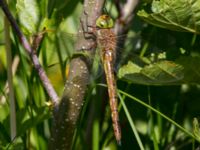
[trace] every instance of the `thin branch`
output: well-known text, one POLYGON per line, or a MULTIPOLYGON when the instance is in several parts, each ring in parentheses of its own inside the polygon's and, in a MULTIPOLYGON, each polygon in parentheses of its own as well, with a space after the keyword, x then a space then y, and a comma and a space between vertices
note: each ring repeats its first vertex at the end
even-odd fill
MULTIPOLYGON (((119 17, 116 22, 115 27, 115 33, 120 34, 125 34, 129 28, 129 25, 130 23, 133 19, 134 15, 133 11, 134 11, 139 2, 139 0, 127 0, 127 1, 123 6, 119 5, 121 4, 116 4, 118 7, 118 5, 122 7, 120 7, 118 8, 119 10, 117 11, 121 11, 118 13, 120 14, 119 17)), ((119 2, 118 0, 117 2, 119 2)))
MULTIPOLYGON (((119 8, 118 6, 118 11, 120 11, 119 14, 120 14, 118 19, 116 20, 115 27, 115 31, 116 35, 119 35, 119 38, 122 34, 123 36, 123 40, 121 37, 119 41, 118 39, 117 47, 118 47, 122 48, 124 45, 128 31, 130 27, 130 22, 132 22, 134 17, 134 11, 139 2, 139 0, 127 0, 125 4, 123 5, 117 4, 115 5, 120 6, 119 8)), ((121 59, 120 56, 123 56, 120 53, 123 51, 118 51, 118 54, 116 60, 117 58, 117 61, 121 59)), ((114 1, 117 2, 119 3, 119 1, 114 1)))
POLYGON ((28 53, 31 58, 33 64, 38 73, 39 76, 43 84, 43 85, 52 101, 55 107, 57 108, 59 102, 59 98, 48 78, 44 70, 41 65, 37 56, 25 37, 18 26, 14 18, 10 12, 4 0, 0 0, 0 5, 8 20, 9 20, 12 27, 16 33, 18 37, 19 38, 21 43, 25 49, 28 53))
POLYGON ((138 4, 139 2, 139 0, 127 0, 127 3, 123 6, 121 10, 123 12, 121 14, 123 15, 120 17, 124 18, 122 19, 125 20, 129 21, 131 19, 128 17, 132 17, 134 13, 133 12, 138 4))

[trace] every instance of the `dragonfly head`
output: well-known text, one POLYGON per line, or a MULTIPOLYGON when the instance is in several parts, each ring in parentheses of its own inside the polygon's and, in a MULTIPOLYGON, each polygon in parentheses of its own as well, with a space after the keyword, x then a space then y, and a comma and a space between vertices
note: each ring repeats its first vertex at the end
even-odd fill
POLYGON ((101 29, 113 28, 114 27, 114 23, 113 19, 109 16, 104 14, 105 15, 101 15, 98 19, 97 17, 96 24, 96 26, 101 29))

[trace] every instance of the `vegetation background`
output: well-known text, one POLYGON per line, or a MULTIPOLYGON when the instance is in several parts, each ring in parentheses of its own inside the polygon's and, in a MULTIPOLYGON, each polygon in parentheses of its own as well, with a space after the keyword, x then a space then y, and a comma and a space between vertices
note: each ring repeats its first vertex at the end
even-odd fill
MULTIPOLYGON (((117 74, 117 84, 119 95, 119 106, 120 122, 122 130, 122 145, 118 146, 114 138, 106 89, 105 84, 104 73, 100 75, 99 65, 93 65, 92 73, 84 98, 84 104, 82 108, 75 127, 74 137, 70 136, 70 146, 74 149, 91 149, 95 150, 102 149, 110 150, 119 149, 142 149, 149 150, 153 149, 178 150, 199 149, 200 131, 198 122, 200 114, 200 55, 199 50, 200 46, 199 42, 200 24, 200 0, 142 0, 140 1, 135 1, 136 6, 131 13, 131 21, 123 25, 123 20, 121 20, 122 28, 126 29, 124 33, 119 34, 119 41, 118 54, 119 60, 116 66, 117 74)), ((15 31, 4 32, 10 27, 2 10, 0 12, 0 132, 0 149, 48 149, 48 144, 51 137, 51 129, 54 130, 62 128, 58 121, 56 128, 52 125, 53 117, 51 100, 44 88, 36 70, 32 64, 31 60, 20 43, 15 31), (8 91, 8 79, 9 69, 12 69, 13 73, 12 79, 13 83, 8 91), (13 91, 15 102, 11 102, 8 93, 13 91), (9 52, 5 45, 9 45, 12 57, 9 60, 9 52)), ((68 78, 69 66, 71 60, 79 56, 74 51, 74 44, 78 38, 77 34, 79 29, 80 17, 84 8, 82 1, 76 0, 13 0, 8 2, 9 9, 13 15, 23 33, 25 34, 32 46, 36 46, 36 53, 42 65, 58 95, 62 97, 65 82, 68 78), (38 45, 33 42, 41 34, 43 38, 38 45)), ((114 1, 108 0, 104 5, 104 12, 109 14, 118 24, 124 8, 130 1, 114 1)), ((64 138, 69 131, 67 129, 64 135, 56 135, 60 138, 64 138)), ((84 6, 89 5, 85 1, 84 6)), ((78 111, 78 108, 73 110, 74 112, 78 111)), ((73 115, 72 111, 69 115, 73 115)))

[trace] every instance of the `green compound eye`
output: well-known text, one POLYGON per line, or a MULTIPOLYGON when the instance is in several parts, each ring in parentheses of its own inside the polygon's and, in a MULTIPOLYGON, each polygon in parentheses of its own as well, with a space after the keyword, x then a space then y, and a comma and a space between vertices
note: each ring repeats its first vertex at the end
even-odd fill
POLYGON ((109 28, 113 28, 114 27, 114 23, 112 18, 110 16, 106 15, 101 15, 96 21, 96 26, 99 28, 104 29, 109 28))

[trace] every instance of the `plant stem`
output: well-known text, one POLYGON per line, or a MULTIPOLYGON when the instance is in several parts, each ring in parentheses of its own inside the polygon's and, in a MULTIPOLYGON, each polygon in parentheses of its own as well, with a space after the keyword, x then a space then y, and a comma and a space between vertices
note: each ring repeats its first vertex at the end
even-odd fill
POLYGON ((16 119, 15 102, 14 93, 12 73, 12 61, 11 44, 10 38, 9 36, 10 32, 9 28, 10 26, 8 21, 6 17, 4 17, 4 21, 5 37, 5 45, 7 60, 6 58, 7 62, 7 72, 8 82, 9 94, 10 110, 10 126, 11 140, 15 140, 13 139, 15 138, 17 133, 16 128, 16 119))
POLYGON ((59 100, 59 98, 48 78, 44 70, 41 65, 37 56, 34 51, 31 47, 26 38, 21 31, 16 22, 14 18, 10 12, 4 0, 0 0, 0 5, 2 8, 2 9, 10 23, 12 27, 16 33, 18 37, 19 38, 21 43, 31 58, 33 64, 43 84, 43 85, 52 101, 55 107, 57 108, 59 100))

